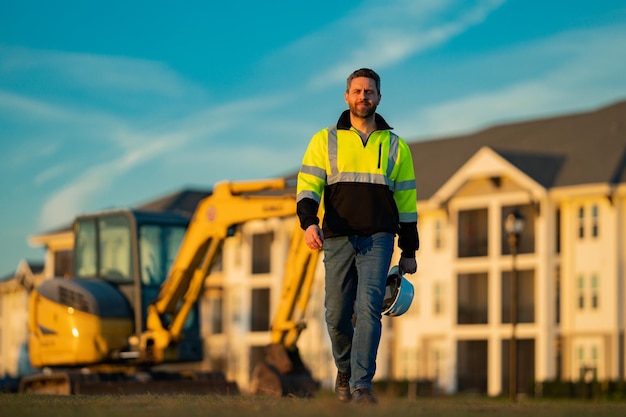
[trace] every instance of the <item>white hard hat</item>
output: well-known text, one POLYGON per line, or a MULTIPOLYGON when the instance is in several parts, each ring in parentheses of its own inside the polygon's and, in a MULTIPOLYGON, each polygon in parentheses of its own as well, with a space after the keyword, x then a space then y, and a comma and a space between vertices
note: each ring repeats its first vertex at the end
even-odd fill
POLYGON ((409 308, 412 302, 414 295, 414 286, 403 276, 399 275, 399 269, 397 265, 391 268, 388 275, 382 314, 390 316, 399 316, 405 313, 409 308))

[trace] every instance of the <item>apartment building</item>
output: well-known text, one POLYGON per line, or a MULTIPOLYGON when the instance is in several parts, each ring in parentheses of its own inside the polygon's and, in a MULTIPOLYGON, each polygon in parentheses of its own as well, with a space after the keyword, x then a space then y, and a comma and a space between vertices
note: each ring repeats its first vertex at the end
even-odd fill
POLYGON ((392 372, 395 377, 424 378, 435 380, 438 387, 446 392, 476 392, 497 395, 508 392, 510 374, 514 375, 518 393, 529 393, 533 381, 581 379, 615 380, 624 378, 624 278, 626 198, 626 101, 591 112, 498 126, 464 136, 411 144, 418 184, 419 225, 422 244, 418 257, 419 271, 411 279, 416 289, 416 297, 411 310, 394 328, 396 362, 392 372), (511 253, 504 225, 506 217, 516 210, 525 220, 515 258, 511 253), (517 354, 511 372, 509 348, 514 335, 517 354), (511 322, 511 302, 517 304, 515 327, 511 322), (517 284, 513 293, 510 286, 514 273, 517 284))

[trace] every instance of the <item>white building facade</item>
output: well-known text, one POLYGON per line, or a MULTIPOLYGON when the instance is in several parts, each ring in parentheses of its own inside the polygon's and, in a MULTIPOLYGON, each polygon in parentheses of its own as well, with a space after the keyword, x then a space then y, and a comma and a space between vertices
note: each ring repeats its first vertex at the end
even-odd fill
POLYGON ((474 392, 495 396, 508 393, 510 373, 509 345, 515 328, 516 349, 514 373, 518 394, 541 394, 541 385, 535 381, 622 381, 625 373, 624 333, 624 268, 626 233, 626 103, 622 102, 594 112, 496 127, 472 135, 412 145, 418 183, 419 228, 422 244, 418 254, 419 270, 411 279, 416 289, 416 298, 409 314, 398 319, 400 326, 394 326, 394 357, 399 358, 393 370, 392 378, 412 377, 433 380, 441 391, 449 393, 474 392), (514 211, 521 213, 525 220, 516 257, 512 256, 504 226, 505 216, 514 211), (511 299, 516 298, 516 327, 511 324, 511 299), (515 295, 510 292, 513 269, 517 280, 515 295))
POLYGON ((597 380, 622 380, 624 373, 623 297, 624 224, 626 187, 620 184, 609 199, 607 185, 583 186, 566 190, 546 190, 489 148, 482 148, 431 199, 420 204, 420 233, 423 239, 419 255, 420 269, 411 279, 416 289, 416 298, 410 314, 402 318, 402 329, 396 332, 396 356, 403 358, 418 357, 399 364, 394 371, 396 377, 402 377, 402 369, 415 368, 410 373, 418 378, 435 380, 439 388, 446 392, 474 391, 497 395, 508 391, 509 365, 508 347, 513 331, 510 319, 510 283, 513 261, 503 225, 507 213, 517 209, 525 218, 525 228, 520 237, 520 250, 515 260, 517 274, 518 320, 516 331, 518 358, 518 393, 529 393, 533 382, 560 379, 577 380, 590 371, 597 380))

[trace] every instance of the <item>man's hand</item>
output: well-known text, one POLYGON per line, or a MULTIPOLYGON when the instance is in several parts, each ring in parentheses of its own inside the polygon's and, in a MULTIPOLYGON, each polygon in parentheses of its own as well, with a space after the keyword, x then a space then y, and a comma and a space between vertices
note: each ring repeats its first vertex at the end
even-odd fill
POLYGON ((405 273, 412 274, 416 272, 417 270, 417 262, 415 258, 401 257, 398 265, 399 271, 400 276, 401 276, 405 273))
POLYGON ((305 231, 305 242, 308 247, 313 250, 320 250, 322 247, 324 239, 322 230, 320 229, 318 225, 310 225, 305 231))

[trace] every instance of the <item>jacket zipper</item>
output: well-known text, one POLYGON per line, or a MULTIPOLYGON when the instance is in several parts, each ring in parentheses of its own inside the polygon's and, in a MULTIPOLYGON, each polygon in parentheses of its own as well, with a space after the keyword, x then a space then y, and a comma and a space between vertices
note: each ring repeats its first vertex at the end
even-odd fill
POLYGON ((378 169, 382 168, 381 167, 381 163, 382 149, 382 143, 379 143, 379 147, 378 160, 378 169))

